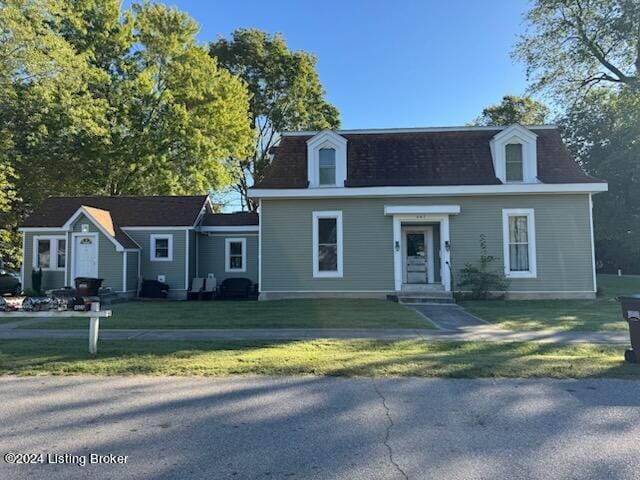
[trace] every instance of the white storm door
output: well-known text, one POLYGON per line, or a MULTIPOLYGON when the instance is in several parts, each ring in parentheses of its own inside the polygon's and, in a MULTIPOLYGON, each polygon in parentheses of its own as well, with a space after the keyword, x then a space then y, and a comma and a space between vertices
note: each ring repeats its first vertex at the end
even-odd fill
POLYGON ((74 278, 80 277, 97 278, 98 274, 98 238, 94 235, 77 235, 74 240, 74 278))

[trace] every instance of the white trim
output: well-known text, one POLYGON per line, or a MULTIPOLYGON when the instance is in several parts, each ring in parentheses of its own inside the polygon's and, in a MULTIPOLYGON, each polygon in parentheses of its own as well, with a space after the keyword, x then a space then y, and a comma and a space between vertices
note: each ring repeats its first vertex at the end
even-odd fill
MULTIPOLYGON (((76 211, 65 223, 62 228, 65 230, 70 231, 72 230, 72 224, 81 216, 79 215, 83 215, 90 221, 91 221, 98 230, 113 243, 116 248, 116 251, 121 252, 124 250, 124 247, 116 240, 114 236, 109 233, 101 224, 97 222, 89 212, 81 205, 76 211)), ((81 233, 87 233, 86 231, 81 233)))
POLYGON ((445 248, 450 240, 449 215, 431 215, 415 214, 413 215, 393 215, 393 232, 392 247, 394 262, 394 287, 396 291, 401 291, 403 282, 403 260, 402 256, 404 240, 402 230, 403 223, 407 224, 424 222, 427 223, 440 223, 440 248, 441 270, 441 281, 445 291, 451 291, 451 277, 449 268, 450 260, 450 252, 445 248))
POLYGON ((388 290, 266 290, 262 293, 379 293, 392 294, 397 293, 393 290, 386 289, 388 290))
POLYGON ((199 231, 204 232, 231 232, 229 233, 238 232, 255 232, 259 231, 259 225, 249 225, 247 226, 204 226, 199 228, 199 231))
POLYGON ((236 238, 225 238, 225 273, 245 273, 247 269, 247 260, 246 262, 247 255, 246 242, 246 238, 236 238), (241 243, 242 253, 242 268, 230 268, 230 243, 241 243))
MULTIPOLYGON (((64 233, 63 235, 34 235, 32 238, 32 268, 37 270, 40 268, 38 264, 39 259, 38 248, 38 240, 49 240, 50 244, 50 266, 46 268, 42 268, 42 271, 54 271, 58 272, 62 271, 66 273, 66 267, 69 261, 67 252, 68 254, 66 242, 65 245, 65 266, 61 268, 58 265, 58 244, 60 240, 65 240, 67 243, 67 237, 64 233), (51 266, 55 264, 55 267, 51 266)), ((23 245, 26 245, 23 240, 23 245)))
POLYGON ((390 206, 384 205, 384 216, 395 215, 404 215, 427 214, 459 214, 461 210, 459 205, 429 206, 390 206))
POLYGON ((490 144, 495 173, 496 177, 503 183, 508 183, 506 177, 506 146, 509 144, 518 144, 522 145, 522 154, 523 180, 520 182, 509 182, 509 184, 518 183, 530 184, 539 182, 537 178, 537 135, 529 129, 518 124, 514 124, 503 130, 491 139, 490 144))
POLYGON ((213 233, 201 232, 203 236, 212 237, 226 237, 230 235, 235 235, 242 234, 243 237, 256 237, 260 234, 258 233, 245 233, 239 232, 217 233, 213 233))
POLYGON ((597 278, 596 271, 595 248, 594 228, 593 217, 593 205, 592 194, 589 194, 588 202, 589 202, 588 209, 589 207, 589 218, 590 226, 592 262, 593 288, 594 293, 597 293, 597 278))
MULTIPOLYGON (((21 288, 24 289, 25 287, 25 267, 26 245, 26 233, 22 232, 22 256, 23 256, 21 264, 21 288)), ((66 267, 67 260, 65 264, 66 267)), ((65 284, 66 282, 66 277, 65 279, 65 284)))
POLYGON ((190 226, 145 226, 141 227, 131 226, 125 227, 119 227, 124 231, 130 230, 133 231, 165 231, 186 230, 191 230, 196 227, 190 226))
POLYGON ((408 186, 400 187, 392 186, 351 188, 347 187, 336 187, 308 189, 249 189, 248 197, 255 198, 330 198, 353 197, 422 196, 429 195, 434 196, 489 195, 531 194, 542 193, 550 194, 567 193, 591 193, 604 192, 608 190, 608 183, 591 183, 549 184, 537 183, 535 184, 512 183, 508 184, 464 186, 408 186))
MULTIPOLYGON (((408 133, 431 132, 471 131, 485 131, 506 130, 509 126, 450 126, 448 127, 424 127, 402 128, 356 129, 336 130, 335 133, 340 134, 368 134, 377 133, 381 134, 388 133, 408 133)), ((315 135, 319 133, 318 131, 291 131, 289 132, 281 132, 280 136, 306 136, 315 135)), ((526 127, 530 129, 545 129, 543 130, 557 129, 557 126, 553 124, 547 124, 545 125, 533 125, 526 127)))
POLYGON ((190 265, 189 250, 190 244, 189 246, 190 240, 189 236, 190 232, 187 230, 185 230, 185 290, 189 290, 189 269, 190 265))
POLYGON ((312 246, 313 278, 339 278, 343 277, 343 232, 342 211, 312 211, 312 246), (319 262, 318 251, 319 247, 318 236, 319 232, 318 227, 318 219, 336 219, 336 233, 337 271, 320 271, 318 263, 319 262))
POLYGON ((338 134, 330 130, 324 130, 307 140, 307 167, 309 186, 311 188, 328 188, 343 187, 346 180, 347 168, 347 140, 338 134), (319 150, 323 148, 335 149, 335 185, 320 185, 319 178, 319 150))
POLYGON ((151 234, 149 237, 149 251, 149 257, 151 262, 168 262, 173 261, 173 234, 151 234), (160 258, 156 257, 155 241, 159 239, 168 239, 168 258, 160 258))
MULTIPOLYGON (((258 242, 258 293, 262 293, 262 223, 263 222, 259 221, 258 242)), ((259 213, 259 218, 262 217, 262 199, 259 199, 258 211, 259 213)))
POLYGON ((99 277, 99 271, 100 267, 99 258, 99 234, 96 232, 73 232, 71 236, 71 240, 73 244, 71 251, 72 255, 71 256, 72 263, 71 264, 71 281, 72 283, 77 276, 75 270, 76 265, 75 258, 76 251, 75 244, 77 237, 85 236, 89 236, 95 238, 96 264, 96 277, 99 277))
POLYGON ((126 251, 122 253, 123 257, 123 265, 122 284, 122 290, 123 292, 127 292, 127 253, 126 251))
POLYGON ((19 233, 20 232, 44 232, 42 233, 53 232, 59 233, 61 234, 65 232, 65 230, 61 227, 22 227, 18 228, 19 233))
POLYGON ((537 278, 537 272, 536 245, 535 220, 535 212, 531 207, 526 209, 502 209, 503 235, 503 250, 504 270, 506 278, 537 278), (527 216, 527 222, 528 247, 529 263, 529 271, 510 271, 510 264, 509 233, 509 216, 527 216))

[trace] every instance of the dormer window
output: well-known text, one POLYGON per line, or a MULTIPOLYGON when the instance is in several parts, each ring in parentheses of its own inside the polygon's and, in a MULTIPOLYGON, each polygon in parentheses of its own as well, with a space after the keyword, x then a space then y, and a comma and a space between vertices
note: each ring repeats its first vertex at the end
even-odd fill
POLYGON ((493 163, 496 177, 503 183, 539 183, 537 176, 537 135, 532 131, 518 124, 516 124, 504 129, 492 138, 490 144, 493 163))
POLYGON ((309 188, 326 187, 344 187, 346 179, 347 165, 347 140, 340 135, 330 130, 324 130, 307 140, 307 167, 309 188))
POLYGON ((520 143, 510 143, 505 146, 506 176, 506 182, 522 182, 524 178, 523 167, 523 145, 520 143))
POLYGON ((319 186, 336 186, 336 151, 332 148, 321 148, 319 151, 319 186))

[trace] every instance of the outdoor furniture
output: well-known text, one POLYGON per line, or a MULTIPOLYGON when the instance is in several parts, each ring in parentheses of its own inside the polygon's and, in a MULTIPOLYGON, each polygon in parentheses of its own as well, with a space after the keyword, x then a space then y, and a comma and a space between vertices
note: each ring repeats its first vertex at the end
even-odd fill
POLYGON ((156 280, 143 280, 141 284, 140 293, 139 297, 150 298, 166 298, 168 295, 169 285, 163 283, 156 280))
POLYGON ((196 300, 200 298, 200 295, 204 287, 204 279, 200 277, 194 277, 191 284, 191 289, 187 293, 187 300, 196 300))
POLYGON ((220 284, 220 296, 222 299, 237 298, 242 298, 246 299, 251 296, 253 289, 253 285, 250 279, 246 278, 227 278, 220 284))
POLYGON ((206 299, 213 299, 216 291, 217 286, 217 282, 214 276, 211 278, 206 278, 204 288, 201 293, 201 299, 205 300, 206 299))

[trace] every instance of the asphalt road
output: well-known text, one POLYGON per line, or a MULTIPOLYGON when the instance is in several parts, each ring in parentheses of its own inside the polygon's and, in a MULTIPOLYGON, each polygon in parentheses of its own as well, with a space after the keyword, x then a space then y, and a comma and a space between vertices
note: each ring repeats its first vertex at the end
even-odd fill
POLYGON ((242 378, 66 377, 4 378, 0 378, 0 454, 15 453, 44 454, 44 463, 12 465, 0 458, 0 479, 222 479, 601 479, 636 479, 640 477, 640 382, 616 380, 553 381, 537 380, 352 379, 307 377, 283 378, 242 378), (46 454, 59 454, 58 460, 90 462, 90 454, 127 456, 125 464, 48 464, 46 454), (64 459, 64 453, 78 456, 64 459))

